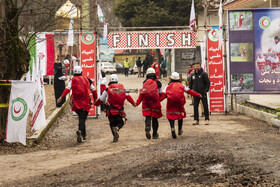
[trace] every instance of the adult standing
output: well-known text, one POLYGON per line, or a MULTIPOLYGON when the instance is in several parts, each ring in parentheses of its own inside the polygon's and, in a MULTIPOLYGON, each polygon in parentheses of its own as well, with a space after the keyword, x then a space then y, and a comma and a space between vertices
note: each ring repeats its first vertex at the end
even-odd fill
POLYGON ((141 71, 142 63, 140 58, 139 56, 137 62, 136 60, 136 65, 138 69, 138 77, 141 77, 141 71))
POLYGON ((147 56, 143 62, 143 77, 144 77, 149 66, 149 62, 147 56))
POLYGON ((205 118, 205 125, 209 125, 209 112, 207 98, 207 93, 209 90, 210 85, 210 81, 208 75, 201 67, 200 63, 195 63, 194 65, 194 69, 195 71, 191 74, 191 78, 189 88, 196 92, 201 94, 202 96, 202 98, 194 97, 194 121, 193 125, 199 125, 199 114, 198 109, 200 100, 202 100, 204 110, 205 118))
POLYGON ((125 72, 124 72, 126 77, 128 77, 128 74, 130 65, 127 57, 126 59, 123 63, 125 72))
POLYGON ((159 72, 160 68, 158 62, 156 60, 158 59, 156 58, 155 57, 154 62, 151 66, 155 71, 157 80, 159 80, 159 72))
POLYGON ((63 72, 63 64, 59 62, 58 58, 54 64, 54 88, 56 103, 56 107, 61 107, 65 102, 66 101, 64 97, 60 103, 57 102, 57 101, 62 94, 65 88, 65 80, 67 80, 67 78, 65 74, 63 72))
POLYGON ((88 89, 90 89, 92 93, 94 100, 94 102, 97 98, 97 93, 94 86, 92 85, 92 81, 84 76, 82 74, 82 68, 79 66, 75 66, 74 69, 74 76, 72 80, 69 83, 67 87, 64 91, 62 95, 58 100, 59 104, 62 100, 70 91, 72 88, 72 111, 76 112, 79 118, 78 131, 76 131, 77 137, 77 141, 78 143, 82 143, 86 138, 86 129, 85 122, 92 104, 89 96, 88 89))

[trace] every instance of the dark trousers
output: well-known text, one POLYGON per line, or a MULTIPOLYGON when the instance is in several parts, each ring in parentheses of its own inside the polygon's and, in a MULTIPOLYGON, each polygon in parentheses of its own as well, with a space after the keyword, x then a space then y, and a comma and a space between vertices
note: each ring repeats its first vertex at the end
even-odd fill
POLYGON ((150 116, 146 116, 145 122, 145 126, 147 127, 144 127, 150 131, 151 127, 151 122, 152 124, 153 132, 153 136, 156 136, 157 134, 158 129, 159 125, 158 120, 157 118, 154 118, 150 116))
MULTIPOLYGON (((178 121, 178 130, 182 130, 183 120, 183 119, 179 120, 178 121)), ((175 121, 176 120, 169 120, 170 125, 171 129, 174 128, 176 127, 174 127, 175 121)))
POLYGON ((208 105, 207 98, 207 94, 202 94, 202 98, 196 97, 194 97, 194 120, 200 121, 199 120, 199 113, 198 106, 199 108, 200 99, 202 100, 204 111, 205 116, 205 120, 209 120, 209 114, 208 105))
POLYGON ((109 124, 113 135, 114 137, 114 133, 112 128, 114 127, 118 127, 119 131, 124 125, 124 122, 122 116, 118 115, 110 115, 108 116, 109 122, 109 124))
POLYGON ((86 137, 86 129, 85 122, 87 118, 88 114, 88 112, 82 109, 78 110, 76 112, 78 115, 79 119, 78 130, 80 130, 83 137, 86 137))
POLYGON ((124 71, 125 75, 125 76, 129 76, 128 75, 129 68, 124 68, 125 73, 124 71))

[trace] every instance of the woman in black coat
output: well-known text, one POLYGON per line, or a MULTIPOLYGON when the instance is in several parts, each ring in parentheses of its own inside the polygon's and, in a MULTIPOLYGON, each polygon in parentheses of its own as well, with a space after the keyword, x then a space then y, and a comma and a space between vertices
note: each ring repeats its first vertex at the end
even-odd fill
POLYGON ((58 62, 54 64, 54 88, 56 103, 56 107, 60 107, 65 103, 66 99, 64 97, 60 103, 57 103, 58 98, 61 96, 65 88, 65 81, 67 78, 65 74, 64 75, 62 71, 63 69, 63 64, 58 62))

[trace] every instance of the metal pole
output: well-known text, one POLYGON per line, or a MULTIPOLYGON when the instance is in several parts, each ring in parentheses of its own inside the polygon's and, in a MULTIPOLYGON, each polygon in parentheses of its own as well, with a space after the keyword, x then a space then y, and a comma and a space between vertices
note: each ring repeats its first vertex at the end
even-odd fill
MULTIPOLYGON (((229 111, 229 102, 228 85, 228 80, 227 63, 227 55, 226 38, 226 32, 225 19, 223 19, 223 31, 224 43, 223 47, 224 45, 223 54, 224 62, 225 78, 225 93, 224 91, 225 97, 225 114, 227 115, 229 111)), ((224 7, 224 3, 223 6, 221 7, 224 7)), ((224 9, 223 10, 224 12, 224 9)))

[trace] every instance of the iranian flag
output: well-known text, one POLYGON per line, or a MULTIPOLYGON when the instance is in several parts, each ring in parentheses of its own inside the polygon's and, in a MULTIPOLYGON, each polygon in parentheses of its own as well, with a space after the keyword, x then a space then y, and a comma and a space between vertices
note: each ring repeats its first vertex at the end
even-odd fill
POLYGON ((30 72, 32 72, 32 69, 35 68, 42 71, 43 76, 52 75, 53 75, 53 71, 55 58, 54 53, 54 34, 52 33, 38 33, 30 39, 29 45, 30 57, 31 55, 30 64, 30 72), (36 67, 33 67, 33 62, 35 62, 36 67))

